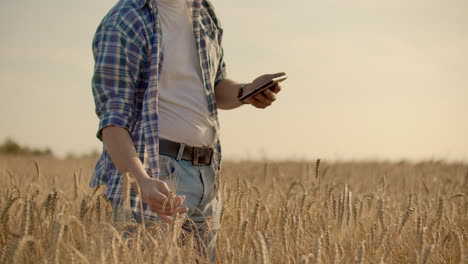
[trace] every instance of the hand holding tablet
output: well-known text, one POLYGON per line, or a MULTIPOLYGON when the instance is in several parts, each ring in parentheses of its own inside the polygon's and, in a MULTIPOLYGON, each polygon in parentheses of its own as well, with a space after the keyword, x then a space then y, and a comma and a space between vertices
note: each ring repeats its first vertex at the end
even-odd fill
MULTIPOLYGON (((269 74, 261 76, 253 81, 252 83, 246 86, 242 87, 238 95, 239 101, 244 102, 246 99, 248 103, 256 99, 260 101, 265 98, 267 99, 272 96, 278 92, 280 88, 278 84, 283 81, 287 79, 287 75, 284 73, 279 73, 275 74, 269 74), (267 92, 268 88, 270 91, 267 92), (245 90, 242 89, 245 87, 245 90)), ((263 106, 258 108, 264 108, 263 106)))

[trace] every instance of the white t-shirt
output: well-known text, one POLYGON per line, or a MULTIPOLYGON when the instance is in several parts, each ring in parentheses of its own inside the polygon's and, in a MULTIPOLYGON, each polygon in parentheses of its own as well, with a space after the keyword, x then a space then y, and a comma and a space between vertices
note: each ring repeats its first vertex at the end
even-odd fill
POLYGON ((192 13, 189 7, 188 0, 156 0, 162 28, 164 57, 158 90, 159 98, 159 132, 160 138, 198 147, 207 146, 213 146, 216 138, 214 124, 210 121, 207 96, 203 83, 199 56, 193 31, 192 18, 192 13))

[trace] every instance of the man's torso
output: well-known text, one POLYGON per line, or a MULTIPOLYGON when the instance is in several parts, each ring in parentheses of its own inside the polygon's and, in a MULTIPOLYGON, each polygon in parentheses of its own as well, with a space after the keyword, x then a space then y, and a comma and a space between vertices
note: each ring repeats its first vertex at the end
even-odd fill
POLYGON ((186 0, 157 0, 156 2, 161 23, 163 40, 164 61, 162 67, 158 90, 159 102, 159 134, 162 138, 192 146, 213 146, 216 140, 214 125, 210 119, 207 97, 203 82, 199 56, 193 29, 193 24, 191 3, 186 0))

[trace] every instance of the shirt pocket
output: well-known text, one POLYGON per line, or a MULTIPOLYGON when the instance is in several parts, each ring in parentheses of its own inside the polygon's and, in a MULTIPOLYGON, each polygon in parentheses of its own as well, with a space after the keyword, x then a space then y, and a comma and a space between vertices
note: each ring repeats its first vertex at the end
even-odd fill
POLYGON ((175 158, 173 158, 169 156, 163 155, 159 155, 159 170, 160 168, 159 175, 159 180, 168 181, 170 181, 176 179, 176 172, 177 174, 176 167, 176 163, 175 158))

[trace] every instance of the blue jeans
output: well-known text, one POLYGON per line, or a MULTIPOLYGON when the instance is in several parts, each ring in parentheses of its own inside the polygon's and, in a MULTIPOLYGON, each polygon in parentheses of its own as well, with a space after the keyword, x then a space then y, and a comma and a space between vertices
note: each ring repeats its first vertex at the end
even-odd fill
MULTIPOLYGON (((168 156, 160 155, 159 160, 160 172, 159 179, 166 182, 171 190, 175 190, 176 195, 182 195, 186 196, 183 206, 188 207, 189 210, 187 214, 188 220, 183 224, 182 228, 188 233, 192 233, 199 245, 200 254, 210 259, 211 262, 215 263, 216 247, 215 249, 216 241, 220 226, 221 200, 219 192, 215 190, 216 177, 216 173, 211 165, 194 166, 190 161, 181 160, 168 156)), ((134 213, 132 217, 137 222, 142 223, 142 215, 134 213)), ((160 221, 162 219, 149 219, 145 218, 145 224, 150 225, 156 221, 160 221)))

